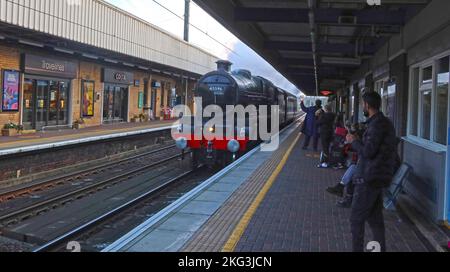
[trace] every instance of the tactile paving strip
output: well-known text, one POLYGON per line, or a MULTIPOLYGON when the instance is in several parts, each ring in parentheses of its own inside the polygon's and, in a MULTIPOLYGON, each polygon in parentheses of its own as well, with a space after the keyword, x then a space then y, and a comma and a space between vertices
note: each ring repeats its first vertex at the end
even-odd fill
POLYGON ((271 158, 266 161, 242 184, 225 204, 201 227, 185 245, 181 250, 187 252, 220 252, 229 238, 235 228, 268 179, 276 168, 288 149, 300 132, 300 128, 297 128, 281 145, 279 149, 272 154, 271 158))

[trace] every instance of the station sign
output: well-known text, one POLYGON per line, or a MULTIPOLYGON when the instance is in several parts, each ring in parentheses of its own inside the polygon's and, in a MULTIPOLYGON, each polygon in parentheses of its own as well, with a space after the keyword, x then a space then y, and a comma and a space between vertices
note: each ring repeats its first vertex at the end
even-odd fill
POLYGON ((52 58, 45 56, 32 55, 28 54, 23 54, 22 68, 25 73, 30 74, 49 76, 54 76, 66 78, 77 78, 77 64, 74 62, 61 59, 52 58))
POLYGON ((122 71, 114 69, 106 68, 103 69, 102 77, 102 81, 108 83, 112 83, 128 85, 133 85, 134 83, 134 74, 131 72, 122 71))

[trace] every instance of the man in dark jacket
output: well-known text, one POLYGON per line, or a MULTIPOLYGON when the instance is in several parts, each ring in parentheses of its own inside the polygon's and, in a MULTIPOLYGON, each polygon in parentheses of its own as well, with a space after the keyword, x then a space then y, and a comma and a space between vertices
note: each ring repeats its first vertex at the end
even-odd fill
POLYGON ((307 114, 304 122, 302 132, 305 136, 305 140, 304 143, 303 148, 305 151, 308 147, 310 143, 311 137, 313 137, 313 145, 314 151, 317 151, 318 147, 318 143, 320 135, 319 135, 316 122, 317 122, 316 112, 321 109, 322 109, 322 102, 321 100, 317 100, 315 106, 307 107, 304 105, 304 101, 301 102, 301 106, 302 110, 303 111, 307 114))
POLYGON ((328 166, 330 155, 330 145, 333 139, 334 131, 334 124, 336 116, 332 111, 331 105, 325 105, 325 112, 322 114, 317 122, 317 127, 318 125, 322 145, 323 153, 323 158, 321 162, 318 166, 320 168, 327 168, 328 166))
POLYGON ((364 111, 364 115, 368 118, 366 131, 360 141, 356 136, 349 134, 347 137, 347 142, 351 143, 354 150, 358 152, 358 161, 356 171, 353 178, 354 190, 352 209, 350 221, 353 239, 353 251, 358 252, 364 252, 364 242, 365 222, 368 222, 372 230, 374 237, 374 241, 379 243, 381 251, 386 251, 385 232, 383 213, 383 188, 389 186, 392 180, 395 169, 397 139, 395 134, 395 130, 390 120, 383 115, 380 111, 381 99, 380 95, 375 92, 368 92, 363 95, 364 111))

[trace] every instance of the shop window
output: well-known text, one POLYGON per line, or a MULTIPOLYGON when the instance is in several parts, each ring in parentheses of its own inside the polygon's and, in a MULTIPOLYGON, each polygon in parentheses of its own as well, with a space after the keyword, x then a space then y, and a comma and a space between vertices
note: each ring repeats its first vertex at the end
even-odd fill
POLYGON ((436 87, 436 93, 435 130, 435 140, 439 143, 445 145, 447 142, 448 104, 449 73, 449 56, 441 59, 437 61, 436 78, 437 82, 436 87))

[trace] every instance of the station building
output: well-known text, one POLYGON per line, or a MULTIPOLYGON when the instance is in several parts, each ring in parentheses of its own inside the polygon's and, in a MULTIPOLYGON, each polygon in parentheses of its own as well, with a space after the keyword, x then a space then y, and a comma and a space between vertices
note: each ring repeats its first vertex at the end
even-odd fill
POLYGON ((449 18, 450 2, 441 0, 424 0, 380 1, 379 5, 368 1, 259 1, 242 0, 237 4, 230 0, 219 1, 193 0, 201 6, 259 53, 310 97, 329 95, 329 102, 351 122, 364 122, 362 94, 369 91, 379 92, 383 99, 382 110, 394 123, 398 136, 402 139, 399 152, 404 162, 411 166, 413 172, 408 176, 406 192, 410 201, 424 216, 435 222, 448 225, 450 214, 450 188, 449 93, 450 22, 449 18))
POLYGON ((215 69, 216 57, 128 13, 100 0, 82 0, 78 1, 56 0, 30 1, 0 0, 0 62, 2 90, 1 98, 0 127, 9 122, 23 126, 25 130, 40 130, 69 127, 82 119, 87 127, 116 122, 127 122, 143 119, 159 120, 165 116, 165 110, 179 104, 186 104, 193 108, 193 89, 198 78, 202 75, 215 69))
POLYGON ((335 98, 337 103, 341 110, 348 113, 347 117, 359 121, 364 121, 361 98, 362 94, 367 91, 377 91, 382 97, 382 110, 393 122, 397 131, 397 135, 402 138, 400 153, 404 162, 410 165, 414 169, 408 179, 406 191, 412 198, 416 207, 431 219, 440 222, 446 222, 450 217, 449 201, 450 193, 448 172, 450 163, 448 150, 449 140, 449 92, 450 22, 448 16, 450 7, 447 1, 429 1, 428 5, 402 27, 399 33, 391 37, 374 53, 373 57, 362 62, 360 67, 352 75, 348 85, 340 90, 335 98))

